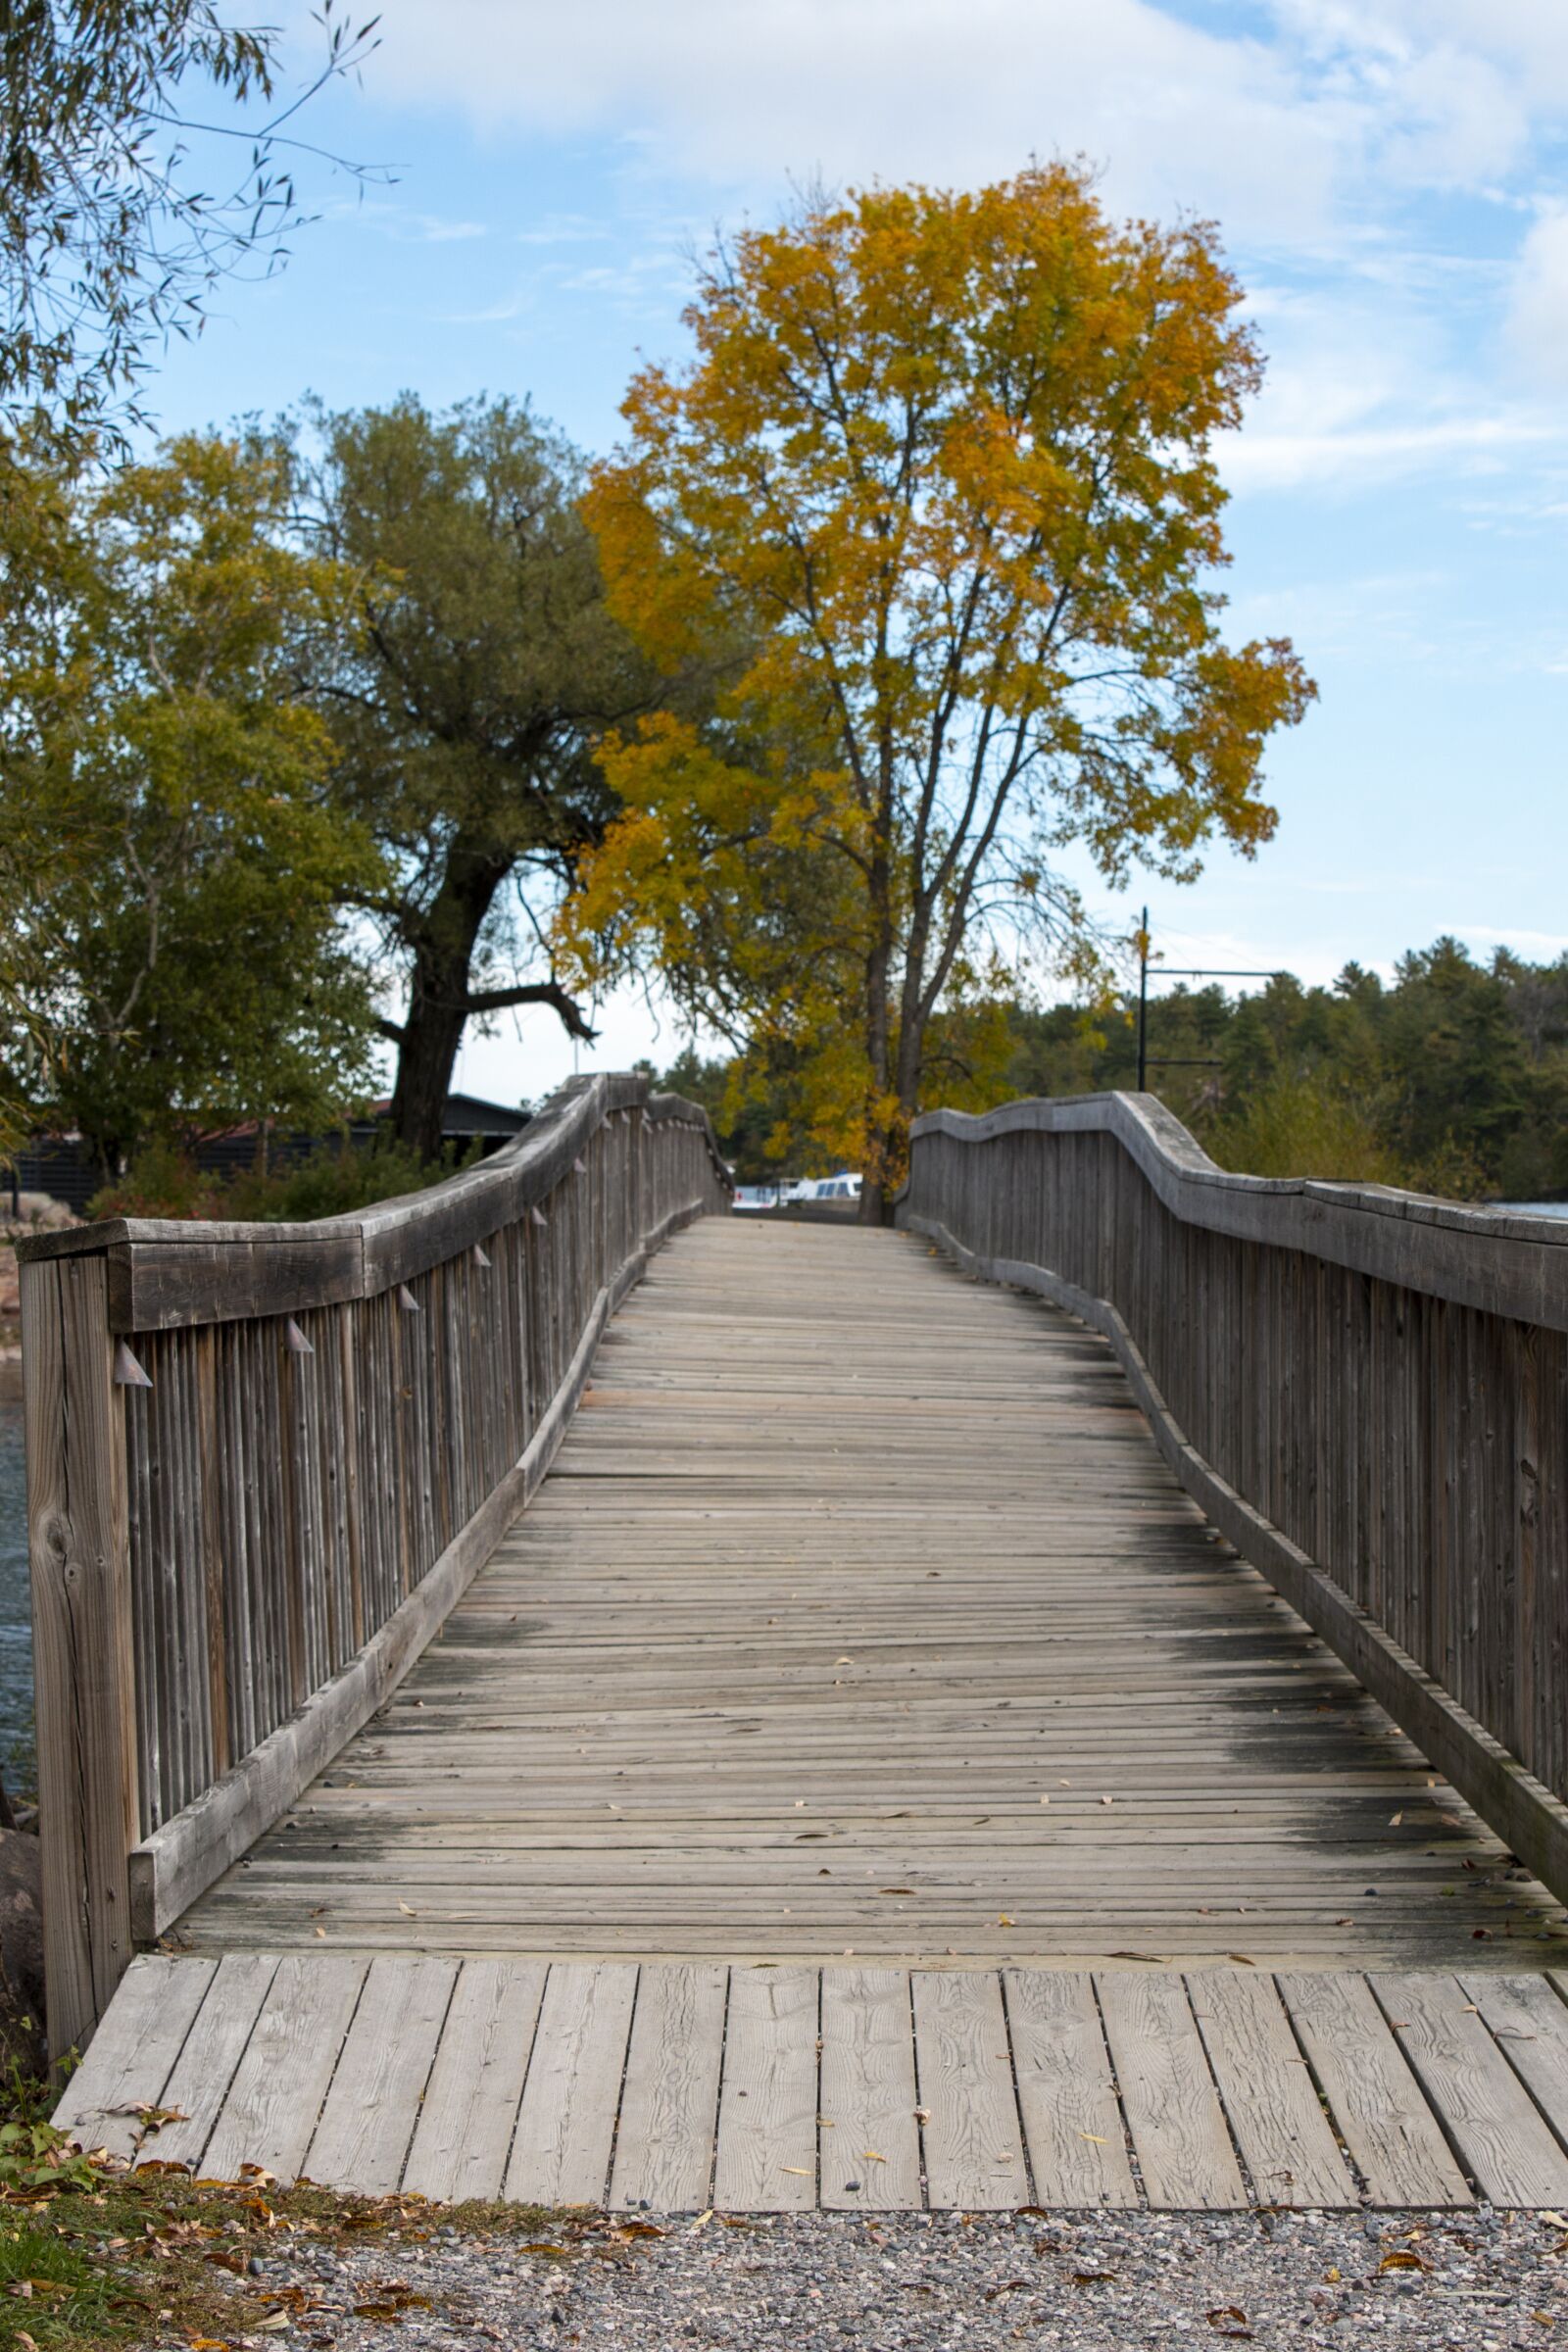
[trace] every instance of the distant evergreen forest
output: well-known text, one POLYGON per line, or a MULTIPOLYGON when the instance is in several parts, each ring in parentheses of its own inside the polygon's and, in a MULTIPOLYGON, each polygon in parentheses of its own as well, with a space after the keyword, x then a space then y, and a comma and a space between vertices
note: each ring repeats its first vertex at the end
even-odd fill
MULTIPOLYGON (((1463 1200, 1544 1200, 1568 1198, 1568 956, 1538 966, 1502 950, 1480 963, 1454 938, 1401 957, 1391 983, 1351 962, 1331 986, 1306 987, 1285 974, 1248 995, 1154 981, 1149 1004, 1149 1083, 1222 1165, 1239 1171, 1382 1182, 1463 1200)), ((1108 1008, 997 1006, 1006 1040, 979 1090, 990 1101, 1132 1088, 1136 1085, 1136 998, 1130 994, 1108 1008)), ((707 1103, 742 1181, 813 1171, 795 1140, 788 1086, 741 1063, 704 1059, 688 1050, 662 1081, 707 1103)), ((951 1098, 973 1107, 978 1072, 951 1098)))

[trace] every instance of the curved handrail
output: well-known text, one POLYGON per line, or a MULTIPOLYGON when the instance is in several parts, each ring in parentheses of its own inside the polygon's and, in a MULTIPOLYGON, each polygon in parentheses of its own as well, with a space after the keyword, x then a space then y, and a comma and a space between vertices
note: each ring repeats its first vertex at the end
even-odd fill
POLYGON ((653 1125, 691 1126, 703 1135, 717 1183, 731 1191, 732 1182, 706 1110, 681 1097, 650 1093, 645 1077, 616 1073, 573 1079, 550 1098, 521 1133, 489 1158, 421 1190, 351 1211, 305 1222, 114 1218, 27 1237, 18 1244, 18 1259, 35 1261, 86 1253, 108 1254, 111 1327, 121 1333, 190 1326, 367 1298, 426 1271, 538 1206, 571 1167, 588 1138, 611 1116, 623 1113, 653 1125))
POLYGON ((1127 1152, 1165 1207, 1184 1222, 1243 1240, 1298 1250, 1374 1277, 1414 1287, 1454 1302, 1568 1330, 1568 1220, 1475 1207, 1397 1188, 1310 1178, 1264 1178, 1221 1170, 1170 1109, 1149 1093, 1109 1092, 1076 1098, 1021 1099, 978 1115, 943 1108, 915 1119, 910 1141, 941 1134, 964 1143, 984 1143, 1016 1134, 1110 1136, 1127 1152))
POLYGON ((1465 1206, 1381 1186, 1255 1177, 1222 1171, 1155 1097, 1110 1095, 1016 1102, 977 1116, 943 1108, 916 1120, 898 1222, 934 1240, 977 1275, 1040 1294, 1102 1332, 1119 1357, 1170 1466, 1203 1511, 1326 1641, 1503 1838, 1566 1901, 1568 1897, 1568 1733, 1560 1667, 1568 1648, 1568 1480, 1561 1462, 1568 1382, 1568 1225, 1551 1218, 1465 1206))
POLYGON ((397 1683, 543 1478, 586 1381, 605 1322, 656 1249, 691 1218, 728 1208, 731 1184, 704 1111, 631 1074, 573 1080, 503 1152, 420 1192, 306 1225, 117 1218, 27 1241, 21 1270, 50 2047, 67 2050, 101 2015, 137 1939, 155 1937, 280 1813, 397 1683))

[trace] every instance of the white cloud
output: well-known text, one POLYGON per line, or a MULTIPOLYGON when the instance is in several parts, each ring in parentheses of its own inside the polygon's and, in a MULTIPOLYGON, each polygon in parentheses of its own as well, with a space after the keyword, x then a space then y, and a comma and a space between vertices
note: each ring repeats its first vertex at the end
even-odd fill
POLYGON ((1118 202, 1243 212, 1281 235, 1319 213, 1330 189, 1332 139, 1264 43, 1219 39, 1137 0, 778 0, 744 10, 732 0, 691 0, 658 11, 639 0, 583 0, 571 9, 548 0, 392 0, 383 11, 384 41, 367 76, 371 92, 400 101, 455 103, 486 131, 518 124, 549 133, 612 132, 634 141, 642 166, 769 194, 785 175, 972 182, 1015 170, 1033 153, 1085 152, 1107 163, 1118 202))
POLYGON ((1515 352, 1532 374, 1556 388, 1568 387, 1568 208, 1544 211, 1528 233, 1520 253, 1508 320, 1508 335, 1515 352))
POLYGON ((1373 182, 1473 189, 1504 182, 1529 155, 1533 124, 1568 104, 1568 49, 1560 0, 1265 0, 1252 34, 1208 32, 1154 0, 683 0, 658 10, 636 0, 384 0, 382 44, 367 74, 371 92, 405 103, 456 105, 486 131, 520 125, 554 136, 587 131, 623 137, 644 166, 739 190, 774 189, 783 174, 972 182, 1015 170, 1030 153, 1084 152, 1104 161, 1115 202, 1217 211, 1241 236, 1287 241, 1319 234, 1373 182))

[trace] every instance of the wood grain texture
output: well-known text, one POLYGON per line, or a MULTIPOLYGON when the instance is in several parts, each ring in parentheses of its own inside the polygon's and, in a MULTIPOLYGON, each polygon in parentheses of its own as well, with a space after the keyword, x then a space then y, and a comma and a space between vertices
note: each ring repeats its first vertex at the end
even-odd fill
POLYGON ((1243 2207, 1249 2201, 1182 1981, 1174 1976, 1100 1975, 1097 1987, 1121 2098, 1148 2201, 1155 2207, 1180 2210, 1243 2207))
POLYGON ((546 1981, 546 1965, 472 1958, 462 1964, 404 2172, 404 2189, 438 2201, 498 2198, 502 2189, 546 1981))
POLYGON ((558 1963, 550 1967, 506 2179, 507 2197, 544 2205, 598 2205, 604 2202, 637 1979, 636 1969, 614 1962, 581 1965, 558 1963))
POLYGON ((1016 2086, 1037 2200, 1043 2205, 1075 2208, 1137 2205, 1138 2199, 1093 1983, 1087 1971, 1007 1970, 1004 1977, 1016 2086))
POLYGON ((820 2203, 827 2210, 919 2210, 923 2202, 909 1978, 901 1970, 836 1967, 823 1971, 818 2128, 820 2203))
POLYGON ((82 2064, 71 2075, 52 2121, 87 2150, 102 2148, 114 2156, 128 2157, 139 2142, 145 2126, 135 2109, 157 2106, 218 1968, 213 1960, 177 1961, 160 1956, 142 1956, 132 1963, 82 2064))
POLYGON ((1027 2178, 1001 1985, 994 1973, 917 1971, 912 1980, 915 2051, 926 2173, 932 2206, 997 2211, 1021 2203, 1027 2178))
POLYGON ((1358 2195, 1327 2122, 1306 2061, 1298 2047, 1277 1990, 1268 1978, 1247 1972, 1213 1970, 1188 1977, 1186 1989, 1233 2132, 1259 2203, 1304 2208, 1353 2206, 1358 2195))
POLYGON ((1399 2045, 1432 2103, 1437 2105, 1469 2174, 1483 2193, 1497 2205, 1559 2206, 1568 2198, 1568 2159, 1456 1979, 1440 1973, 1405 1971, 1373 1977, 1373 1990, 1392 2028, 1397 2020, 1399 2045))
POLYGON ((1560 1978, 1477 1973, 1463 1984, 1467 2000, 1475 2004, 1484 2024, 1536 2101, 1558 2141, 1568 2145, 1568 2012, 1560 1978))
POLYGON ((148 2108, 176 2098, 186 2111, 143 2150, 232 2180, 249 2166, 345 2190, 386 2180, 433 2199, 494 2195, 688 2216, 699 2204, 734 2211, 1057 2209, 1326 2205, 1463 2206, 1470 2198, 1450 2139, 1500 2202, 1544 2206, 1561 2180, 1565 2061, 1557 1992, 1545 1979, 1493 1974, 1464 1988, 1434 1972, 1380 1980, 1412 2013, 1389 2021, 1364 1975, 1314 1971, 1272 1984, 1252 1970, 1207 1969, 1186 1988, 1176 1972, 949 1971, 554 1964, 291 1954, 138 1962, 117 1995, 56 2119, 84 2141, 134 2156, 148 2108), (1227 2113, 1250 2177, 1244 2180, 1225 2133, 1227 2113), (1414 2035, 1415 2072, 1398 2045, 1414 2035))
POLYGON ((232 1954, 221 1961, 166 2083, 158 2106, 175 2111, 172 2121, 147 2133, 138 2151, 138 2163, 180 2164, 197 2173, 231 2081, 252 2040, 256 2024, 278 1964, 275 1955, 232 1954))
POLYGON ((1470 2191, 1396 2040, 1364 1980, 1337 1972, 1301 1973, 1282 1978, 1281 1988, 1306 2057, 1363 2182, 1368 2202, 1380 2206, 1462 2206, 1471 2203, 1470 2191))
POLYGON ((542 1490, 387 1704, 246 1858, 178 1923, 196 1948, 340 1946, 776 1963, 1106 1963, 1125 1950, 1167 1962, 1505 1964, 1515 1954, 1568 1959, 1550 1904, 1300 1621, 1206 1526, 1161 1461, 1105 1344, 1032 1300, 971 1284, 906 1235, 706 1218, 672 1241, 607 1329, 581 1404, 542 1490))
POLYGON ((818 1973, 813 1968, 732 1970, 713 2187, 714 2206, 726 2211, 809 2211, 816 2203, 818 1973))
POLYGON ((695 2212, 707 2204, 712 2173, 727 1991, 728 1970, 714 1965, 654 1966, 640 1969, 610 2192, 611 2205, 695 2212))
POLYGON ((306 2159, 305 2170, 312 2178, 363 2195, 384 2195, 398 2186, 458 1971, 450 1960, 382 1957, 370 1964, 306 2159))
POLYGON ((256 2167, 290 2185, 302 2169, 370 1965, 363 1958, 284 1954, 278 1963, 244 2055, 234 2073, 202 2158, 204 2175, 223 2180, 238 2180, 244 2167, 256 2167))

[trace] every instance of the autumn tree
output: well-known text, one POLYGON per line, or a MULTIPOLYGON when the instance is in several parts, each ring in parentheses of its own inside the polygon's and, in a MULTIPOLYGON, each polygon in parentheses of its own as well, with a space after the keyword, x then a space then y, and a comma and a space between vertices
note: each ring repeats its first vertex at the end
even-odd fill
POLYGON ((651 956, 687 1009, 789 1040, 815 1059, 817 1133, 865 1168, 862 1215, 885 1216, 943 1017, 990 993, 1022 945, 1073 955, 1085 928, 1060 854, 1077 843, 1104 878, 1119 883, 1135 859, 1186 878, 1214 837, 1250 854, 1275 824, 1260 789, 1260 756, 1271 730, 1298 719, 1312 690, 1287 642, 1229 644, 1213 574, 1226 559, 1214 435, 1237 426, 1261 362, 1210 226, 1112 222, 1084 169, 1055 164, 972 194, 885 188, 810 202, 781 227, 747 231, 710 258, 687 316, 697 354, 685 369, 645 368, 627 394, 627 445, 594 473, 588 503, 613 609, 654 660, 672 665, 719 630, 755 644, 712 727, 664 710, 606 744, 602 763, 625 808, 586 858, 569 931, 583 967, 600 974, 651 956))
POLYGON ((293 444, 303 507, 321 552, 356 571, 362 626, 352 641, 332 632, 314 665, 313 691, 338 745, 337 784, 345 805, 370 831, 386 854, 382 879, 363 907, 379 931, 399 1007, 381 1025, 398 1050, 392 1117, 398 1140, 426 1158, 436 1153, 454 1064, 467 1023, 518 1006, 547 1005, 574 1037, 593 1037, 588 1009, 556 973, 546 929, 560 896, 575 883, 577 855, 597 842, 617 807, 594 754, 598 732, 656 707, 662 682, 607 609, 596 550, 578 510, 579 463, 569 447, 517 401, 472 400, 437 416, 411 395, 380 411, 307 415, 293 444))
POLYGON ((357 626, 352 575, 289 545, 291 480, 276 453, 238 441, 191 435, 111 474, 29 476, 28 524, 9 541, 8 583, 27 585, 0 611, 0 690, 7 715, 5 774, 0 789, 0 878, 17 985, 0 1019, 0 1128, 40 1116, 83 1132, 108 1174, 145 1141, 263 1113, 302 1125, 333 1118, 363 1097, 373 1077, 373 978, 341 914, 345 903, 377 887, 381 860, 368 831, 343 810, 333 788, 334 748, 322 718, 298 693, 299 641, 357 626))

